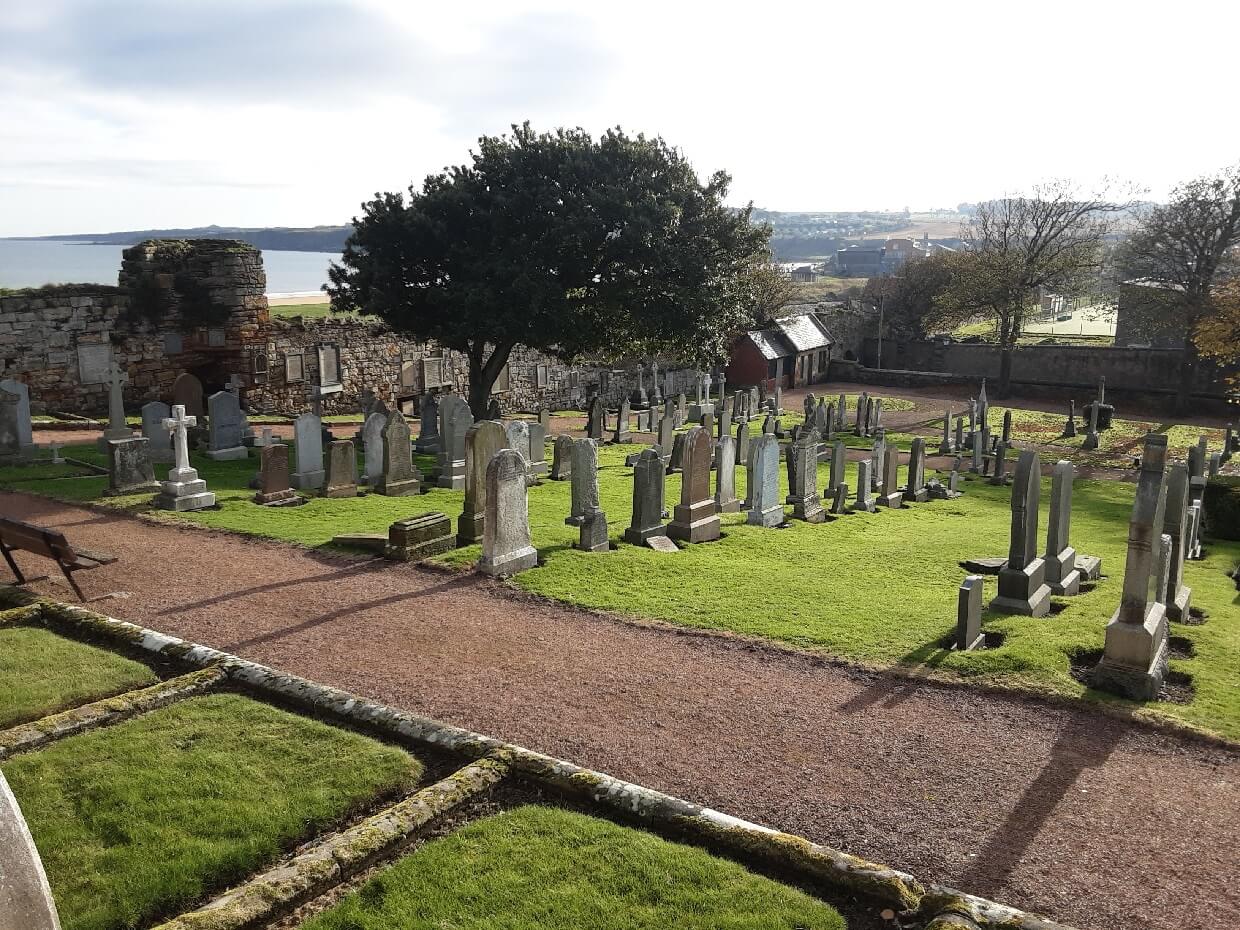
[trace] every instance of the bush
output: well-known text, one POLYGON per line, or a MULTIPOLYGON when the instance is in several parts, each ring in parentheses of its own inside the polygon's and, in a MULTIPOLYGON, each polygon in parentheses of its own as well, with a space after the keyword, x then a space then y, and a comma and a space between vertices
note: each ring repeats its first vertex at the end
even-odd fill
POLYGON ((1203 496, 1204 519, 1209 535, 1219 539, 1240 540, 1240 476, 1221 476, 1208 480, 1203 496))

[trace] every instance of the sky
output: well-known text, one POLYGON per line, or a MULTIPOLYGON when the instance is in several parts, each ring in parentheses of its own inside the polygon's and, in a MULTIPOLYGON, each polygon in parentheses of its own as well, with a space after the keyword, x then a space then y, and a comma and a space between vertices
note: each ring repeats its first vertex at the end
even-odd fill
POLYGON ((0 4, 0 236, 199 226, 302 226, 346 223, 376 191, 403 190, 448 165, 466 162, 477 139, 527 120, 538 130, 578 125, 595 134, 611 126, 662 137, 683 151, 703 177, 720 168, 733 175, 729 202, 779 210, 925 210, 1019 192, 1050 178, 1071 178, 1091 186, 1108 177, 1162 199, 1174 184, 1240 161, 1234 58, 1240 4, 1222 1, 1050 0, 1027 4, 972 0, 796 3, 522 2, 427 3, 408 0, 13 0, 0 4))

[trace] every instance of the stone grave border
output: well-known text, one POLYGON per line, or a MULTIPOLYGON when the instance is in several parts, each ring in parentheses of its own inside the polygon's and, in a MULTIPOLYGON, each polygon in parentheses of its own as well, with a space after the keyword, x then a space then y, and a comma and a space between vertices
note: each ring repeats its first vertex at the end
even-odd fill
POLYGON ((454 772, 339 832, 320 836, 268 870, 223 892, 201 907, 158 925, 157 930, 238 930, 276 920, 376 864, 400 853, 420 829, 509 779, 549 791, 552 803, 563 796, 603 810, 600 815, 632 822, 668 839, 688 841, 762 874, 774 866, 778 879, 823 889, 827 904, 833 895, 860 896, 922 921, 928 930, 1072 930, 1065 925, 936 883, 923 883, 909 873, 869 861, 556 758, 465 729, 431 720, 211 648, 71 605, 38 598, 31 604, 0 612, 0 625, 43 624, 64 635, 141 653, 190 669, 187 673, 142 690, 91 704, 0 733, 0 746, 10 745, 9 753, 30 750, 73 733, 112 723, 216 687, 230 686, 306 714, 327 717, 404 747, 463 759, 454 772), (3 739, 18 730, 43 729, 49 720, 62 721, 35 743, 3 739))

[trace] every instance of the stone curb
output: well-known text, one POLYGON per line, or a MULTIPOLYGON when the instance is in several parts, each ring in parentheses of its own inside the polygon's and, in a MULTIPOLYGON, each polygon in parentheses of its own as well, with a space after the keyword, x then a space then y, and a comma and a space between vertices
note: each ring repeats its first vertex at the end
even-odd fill
POLYGON ((264 924, 321 894, 398 849, 427 824, 469 800, 489 790, 508 774, 508 763, 499 758, 486 758, 469 764, 436 783, 426 787, 347 830, 321 838, 295 857, 220 895, 202 907, 159 925, 154 930, 236 930, 264 924))
POLYGON ((758 859, 778 865, 809 879, 849 893, 859 893, 904 912, 914 912, 927 921, 948 914, 966 917, 984 930, 1073 930, 1068 926, 938 884, 923 884, 910 874, 875 863, 693 803, 494 738, 418 716, 219 651, 71 605, 41 601, 43 618, 194 665, 220 665, 231 679, 254 690, 367 727, 403 743, 431 747, 477 759, 497 755, 509 761, 512 771, 544 784, 579 795, 633 817, 728 849, 744 861, 758 859))
POLYGON ((225 670, 219 666, 208 667, 140 689, 77 707, 24 724, 0 732, 0 761, 19 753, 31 751, 68 736, 121 722, 135 716, 208 691, 228 678, 225 670))

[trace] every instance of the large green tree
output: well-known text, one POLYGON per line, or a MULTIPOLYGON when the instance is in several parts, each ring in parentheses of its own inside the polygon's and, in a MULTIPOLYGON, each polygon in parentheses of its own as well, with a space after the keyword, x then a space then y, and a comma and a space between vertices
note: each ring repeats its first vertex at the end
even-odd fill
POLYGON ((378 194, 363 206, 340 261, 329 270, 332 309, 376 315, 400 332, 459 351, 469 360, 469 402, 476 416, 484 415, 493 385, 517 344, 537 348, 567 360, 594 353, 612 356, 666 353, 703 366, 722 361, 731 337, 749 324, 765 279, 770 227, 750 224, 750 209, 732 210, 723 203, 731 178, 719 171, 703 184, 682 154, 662 141, 611 129, 597 140, 578 128, 537 134, 526 123, 504 136, 482 138, 469 163, 426 178, 420 190, 378 194))
POLYGON ((962 320, 935 302, 936 298, 951 284, 953 261, 958 253, 942 251, 907 261, 890 275, 869 278, 861 298, 874 307, 881 305, 888 335, 916 339, 925 339, 937 330, 949 329, 962 320))
POLYGON ((1216 290, 1240 271, 1240 170, 1240 164, 1215 175, 1197 179, 1175 189, 1169 201, 1148 211, 1137 230, 1120 249, 1120 261, 1126 275, 1143 280, 1148 286, 1125 289, 1126 310, 1151 317, 1151 323, 1182 338, 1184 347, 1177 396, 1177 411, 1186 410, 1194 380, 1199 350, 1198 331, 1220 310, 1215 297, 1216 290))

